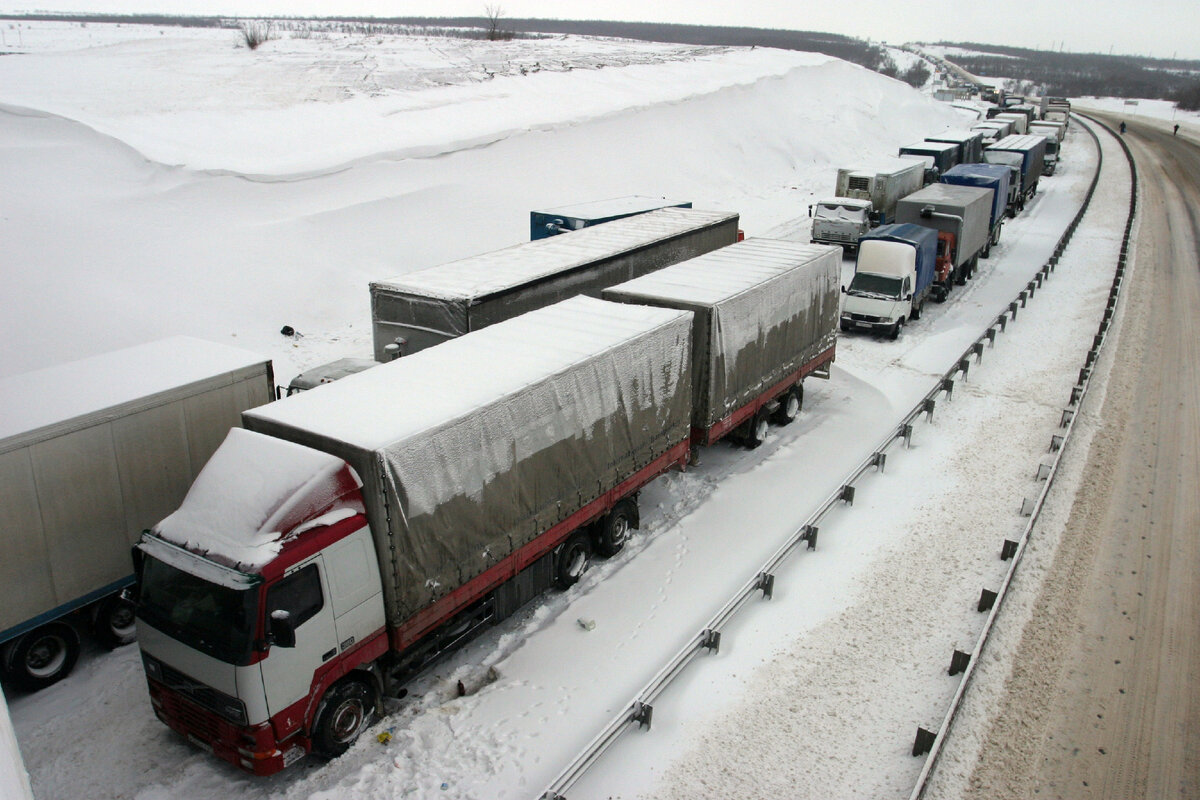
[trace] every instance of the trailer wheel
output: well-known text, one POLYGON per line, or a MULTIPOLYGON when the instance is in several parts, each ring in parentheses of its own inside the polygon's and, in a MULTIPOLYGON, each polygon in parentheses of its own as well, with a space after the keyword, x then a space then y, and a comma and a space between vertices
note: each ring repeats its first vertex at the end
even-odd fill
POLYGON ((596 530, 595 545, 596 552, 603 557, 608 558, 618 553, 624 546, 636 524, 636 509, 631 507, 631 502, 624 500, 617 504, 599 523, 596 530))
POLYGON ((769 416, 766 408, 761 408, 756 414, 747 421, 745 431, 742 438, 746 449, 754 449, 760 446, 765 440, 769 430, 769 416))
POLYGON ((337 684, 329 690, 323 698, 317 712, 312 735, 314 753, 328 758, 334 758, 345 753, 371 721, 375 706, 372 687, 356 679, 350 679, 337 684))
POLYGON ((590 563, 592 550, 590 540, 584 532, 576 532, 561 545, 555 560, 555 585, 562 590, 566 590, 577 583, 590 563))
POLYGON ((80 642, 78 634, 72 626, 57 620, 25 634, 8 644, 3 653, 3 663, 5 676, 18 686, 29 691, 36 691, 51 685, 67 676, 74 667, 80 653, 80 642))
POLYGON ((136 628, 135 624, 136 610, 133 603, 119 595, 115 595, 100 602, 96 607, 96 612, 93 624, 93 635, 106 648, 111 649, 131 643, 136 640, 136 628))
POLYGON ((787 425, 798 417, 802 407, 803 397, 803 384, 797 384, 786 392, 780 399, 780 405, 770 419, 778 425, 787 425))

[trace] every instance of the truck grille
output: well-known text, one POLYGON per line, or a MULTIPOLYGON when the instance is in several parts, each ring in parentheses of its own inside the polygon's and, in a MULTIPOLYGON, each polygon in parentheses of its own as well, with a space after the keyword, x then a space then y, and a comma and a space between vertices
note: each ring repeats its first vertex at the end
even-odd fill
POLYGON ((867 315, 855 313, 848 314, 853 321, 877 323, 881 321, 881 318, 877 316, 867 315))

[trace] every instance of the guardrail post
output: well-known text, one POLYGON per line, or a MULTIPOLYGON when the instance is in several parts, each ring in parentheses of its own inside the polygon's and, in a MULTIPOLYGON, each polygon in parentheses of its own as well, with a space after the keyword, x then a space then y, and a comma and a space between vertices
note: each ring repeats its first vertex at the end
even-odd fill
POLYGON ((1060 421, 1059 427, 1065 429, 1072 420, 1075 412, 1071 409, 1064 409, 1060 421))
POLYGON ((970 654, 956 649, 953 652, 948 672, 950 676, 958 675, 966 669, 970 662, 970 654))
POLYGON ((762 590, 764 599, 771 599, 773 593, 774 579, 774 575, 769 573, 759 573, 757 584, 755 588, 762 590))
POLYGON ((993 607, 998 595, 997 592, 984 588, 981 593, 977 606, 977 611, 981 613, 983 612, 990 611, 993 607))
POLYGON ((924 398, 922 410, 927 416, 927 421, 931 422, 933 418, 936 402, 934 398, 924 398))
POLYGON ((639 728, 650 729, 652 725, 653 706, 639 701, 635 701, 633 711, 630 717, 630 722, 639 722, 639 728))
POLYGON ((984 346, 982 342, 976 342, 971 349, 975 354, 977 359, 976 363, 981 363, 982 357, 984 350, 984 346))
MULTIPOLYGON (((1022 308, 1026 307, 1028 299, 1028 295, 1027 291, 1023 290, 1019 293, 1018 298, 1020 307, 1022 308)), ((1014 317, 1015 319, 1015 312, 1014 317)))
POLYGON ((918 727, 917 732, 912 750, 912 756, 917 757, 929 753, 936 739, 936 734, 922 727, 918 727))
POLYGON ((996 331, 994 325, 993 327, 989 327, 985 335, 989 342, 990 346, 995 347, 996 331))
POLYGON ((1087 367, 1085 367, 1080 369, 1079 377, 1077 382, 1080 386, 1086 384, 1090 376, 1090 369, 1087 367))
POLYGON ((1030 498, 1023 498, 1020 510, 1020 516, 1027 517, 1031 516, 1033 511, 1036 506, 1036 501, 1030 498))
POLYGON ((1061 450, 1064 442, 1064 437, 1060 434, 1052 434, 1049 450, 1051 452, 1057 452, 1061 450))
POLYGON ((943 378, 941 385, 941 389, 945 392, 947 399, 952 399, 952 395, 954 386, 954 378, 943 378))
POLYGON ((885 467, 886 459, 886 453, 877 450, 872 456, 871 461, 871 465, 876 466, 879 472, 883 472, 885 467))
POLYGON ((1014 557, 1018 548, 1018 542, 1012 540, 1006 539, 1003 543, 1000 556, 1001 560, 1006 561, 1014 557))
POLYGON ((1072 386, 1069 403, 1068 405, 1074 407, 1079 403, 1083 395, 1083 387, 1078 385, 1073 387, 1072 386))
POLYGON ((701 646, 707 649, 711 652, 715 654, 719 652, 721 637, 721 632, 711 629, 705 629, 702 634, 703 638, 701 642, 701 646))
MULTIPOLYGON (((1009 304, 1009 313, 1013 320, 1015 321, 1017 317, 1018 304, 1015 300, 1009 304)), ((1023 306, 1025 304, 1023 302, 1019 305, 1023 306)))
POLYGON ((906 423, 901 426, 901 434, 904 439, 906 449, 911 447, 911 443, 913 432, 913 425, 910 423, 906 423))
POLYGON ((1035 479, 1039 481, 1043 481, 1047 480, 1052 470, 1052 465, 1043 463, 1040 463, 1038 466, 1035 479))
MULTIPOLYGON (((807 541, 807 550, 815 550, 817 543, 818 531, 818 527, 810 524, 804 526, 801 541, 807 541)), ((772 586, 773 584, 773 576, 772 578, 772 586)))
POLYGON ((962 358, 958 363, 958 369, 961 371, 964 382, 967 378, 970 364, 969 363, 969 358, 962 358))
POLYGON ((841 488, 839 499, 851 506, 853 505, 855 494, 855 486, 848 484, 844 484, 841 488))

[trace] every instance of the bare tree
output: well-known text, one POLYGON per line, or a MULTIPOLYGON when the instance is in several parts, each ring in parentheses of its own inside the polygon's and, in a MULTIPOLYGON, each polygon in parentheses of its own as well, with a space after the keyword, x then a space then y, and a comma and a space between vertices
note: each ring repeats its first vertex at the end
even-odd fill
POLYGON ((503 38, 503 34, 499 29, 500 21, 504 13, 504 9, 499 5, 490 3, 485 5, 485 16, 488 24, 487 39, 494 41, 503 38))

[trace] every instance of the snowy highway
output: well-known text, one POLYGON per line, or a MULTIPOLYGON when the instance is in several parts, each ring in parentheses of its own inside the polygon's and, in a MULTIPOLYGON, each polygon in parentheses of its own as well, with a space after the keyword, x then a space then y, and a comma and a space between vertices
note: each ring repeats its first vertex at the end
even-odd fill
MULTIPOLYGON (((346 755, 328 764, 311 759, 272 779, 253 779, 190 747, 153 717, 136 647, 86 655, 76 675, 38 695, 9 695, 14 725, 37 797, 73 796, 157 800, 227 796, 254 798, 533 798, 832 492, 1034 275, 1079 207, 1098 159, 1091 137, 1073 128, 1057 172, 1004 234, 974 278, 892 340, 842 334, 830 381, 807 380, 802 416, 753 452, 722 445, 704 450, 700 465, 659 479, 642 492, 642 530, 618 556, 594 565, 577 587, 545 596, 424 675, 346 755), (457 698, 458 680, 480 690, 457 698)), ((631 731, 569 792, 569 798, 906 796, 921 766, 908 752, 917 726, 940 721, 956 682, 945 674, 951 650, 972 642, 983 619, 972 610, 980 589, 1001 576, 1000 542, 1018 528, 1021 498, 1036 491, 1033 478, 1103 307, 1128 199, 1128 168, 1110 137, 1100 134, 1105 156, 1100 190, 1059 269, 927 423, 918 423, 911 449, 894 448, 884 471, 861 480, 855 502, 829 515, 814 552, 798 552, 777 575, 772 600, 753 600, 728 628, 718 654, 702 654, 657 702, 651 731, 631 731)), ((886 149, 962 118, 893 81, 818 57, 758 55, 744 63, 722 50, 704 75, 729 74, 728 84, 691 96, 630 99, 627 109, 557 123, 434 159, 406 158, 307 179, 253 184, 144 162, 68 120, 4 113, 1 158, 35 176, 40 164, 61 188, 81 179, 30 158, 48 138, 69 154, 88 147, 100 166, 77 214, 91 223, 50 260, 76 279, 88 275, 68 266, 79 251, 103 243, 106 269, 122 259, 111 250, 104 197, 153 214, 138 254, 162 265, 160 248, 176 243, 163 204, 201 211, 199 222, 182 217, 182 234, 200 253, 180 252, 186 284, 214 308, 215 321, 175 297, 187 326, 240 331, 295 370, 367 341, 363 305, 331 302, 366 294, 364 278, 395 263, 377 252, 400 250, 426 226, 408 269, 512 240, 512 209, 547 205, 537 195, 571 174, 578 195, 652 192, 631 179, 625 155, 655 183, 652 193, 694 196, 696 206, 740 209, 748 233, 808 241, 804 204, 830 187, 834 159, 886 149), (285 257, 300 274, 282 297, 272 295, 266 326, 258 296, 221 303, 242 262, 219 259, 263 232, 250 261, 285 257), (783 134, 772 129, 780 107, 811 107, 828 86, 847 101, 783 134), (276 317, 302 306, 329 285, 331 301, 304 311, 308 338, 278 344, 276 317), (484 220, 478 235, 462 242, 454 210, 484 220), (677 141, 662 130, 706 132, 668 164, 677 141), (483 198, 468 198, 464 183, 480 173, 490 176, 483 198), (208 241, 207 228, 219 221, 233 226, 232 242, 208 241), (520 172, 549 158, 554 165, 521 184, 520 172), (386 218, 407 211, 417 216, 395 233, 386 218), (362 227, 367 235, 342 249, 340 238, 362 227), (563 171, 586 154, 595 158, 573 174, 563 171), (329 260, 361 260, 339 274, 329 260), (836 154, 828 132, 843 127, 836 154), (222 202, 247 211, 241 223, 222 202), (637 141, 645 151, 632 153, 620 141, 637 141)), ((166 274, 140 287, 135 276, 106 288, 120 308, 172 292, 166 274)), ((52 203, 25 186, 5 210, 13 232, 52 203)), ((47 218, 16 237, 15 250, 27 258, 46 245, 47 218)), ((254 264, 255 294, 288 282, 273 269, 254 264)), ((687 64, 657 64, 687 86, 687 64)), ((21 285, 34 298, 45 290, 36 274, 21 285)), ((1065 475, 1061 492, 1068 500, 1079 465, 1065 475)))

